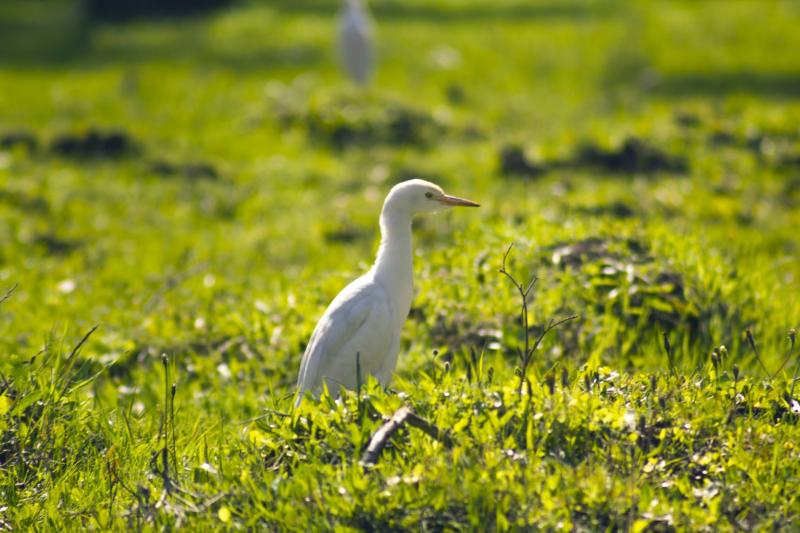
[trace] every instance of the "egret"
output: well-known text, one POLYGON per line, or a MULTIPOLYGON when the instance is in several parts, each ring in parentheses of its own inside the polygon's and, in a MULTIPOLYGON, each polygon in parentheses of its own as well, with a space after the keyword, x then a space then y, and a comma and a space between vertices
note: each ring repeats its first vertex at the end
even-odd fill
POLYGON ((454 206, 478 207, 478 203, 446 194, 439 186, 423 180, 415 179, 396 184, 385 198, 380 217, 381 242, 374 264, 368 272, 346 286, 332 301, 315 327, 302 359, 298 380, 298 406, 306 390, 317 394, 325 383, 329 390, 333 391, 343 387, 354 389, 360 379, 372 374, 384 387, 388 384, 395 369, 400 343, 401 330, 409 312, 413 293, 413 271, 411 226, 414 215, 435 212, 454 206))
POLYGON ((372 64, 372 29, 366 9, 360 0, 345 0, 340 21, 340 50, 342 62, 345 70, 349 77, 356 83, 360 85, 366 85, 369 80, 372 64))

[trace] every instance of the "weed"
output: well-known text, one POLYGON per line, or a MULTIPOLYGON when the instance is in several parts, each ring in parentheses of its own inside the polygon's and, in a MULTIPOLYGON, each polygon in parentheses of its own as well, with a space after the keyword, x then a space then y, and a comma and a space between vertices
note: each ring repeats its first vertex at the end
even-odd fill
MULTIPOLYGON (((531 291, 535 288, 538 278, 532 277, 524 287, 507 269, 506 262, 513 245, 513 242, 507 249, 503 257, 502 264, 499 272, 509 279, 516 289, 520 296, 521 316, 524 338, 524 349, 517 348, 521 366, 519 377, 518 393, 521 394, 527 375, 527 371, 533 355, 539 347, 542 341, 550 331, 569 321, 576 319, 577 315, 570 316, 559 320, 551 319, 548 323, 531 344, 529 321, 528 300, 531 295, 531 291)), ((552 378, 552 374, 548 377, 552 378)))

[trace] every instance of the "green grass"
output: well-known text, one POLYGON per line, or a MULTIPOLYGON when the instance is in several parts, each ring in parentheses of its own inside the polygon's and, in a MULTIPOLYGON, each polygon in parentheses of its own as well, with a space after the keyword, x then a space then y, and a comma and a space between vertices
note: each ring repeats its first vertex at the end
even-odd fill
POLYGON ((641 531, 798 528, 800 522, 798 357, 788 331, 800 323, 800 210, 800 34, 797 2, 578 2, 375 0, 379 61, 374 85, 363 93, 348 85, 339 72, 333 40, 337 1, 247 2, 191 19, 143 20, 120 24, 89 23, 78 10, 13 2, 0 7, 0 46, 16 51, 0 58, 0 160, 0 296, 17 287, 0 306, 0 525, 22 530, 139 529, 401 530, 618 529, 641 531), (324 307, 347 282, 368 268, 377 244, 377 218, 383 197, 394 182, 421 175, 452 193, 481 201, 482 208, 421 219, 415 226, 415 300, 404 333, 397 377, 387 392, 368 382, 363 391, 292 408, 295 376, 305 344, 324 307), (551 332, 536 351, 520 396, 517 349, 523 345, 518 295, 498 270, 510 242, 509 268, 516 276, 540 278, 530 305, 533 337, 553 318, 579 316, 551 332), (407 426, 393 437, 373 469, 359 462, 373 432, 404 404, 449 434, 451 447, 407 426), (65 140, 87 139, 92 132, 121 134, 77 157, 65 140), (516 170, 503 170, 501 154, 517 151, 527 163, 516 170), (11 133, 26 133, 36 146, 11 141, 11 133), (664 349, 663 333, 670 339, 674 369, 664 349), (746 338, 753 333, 759 357, 746 338))

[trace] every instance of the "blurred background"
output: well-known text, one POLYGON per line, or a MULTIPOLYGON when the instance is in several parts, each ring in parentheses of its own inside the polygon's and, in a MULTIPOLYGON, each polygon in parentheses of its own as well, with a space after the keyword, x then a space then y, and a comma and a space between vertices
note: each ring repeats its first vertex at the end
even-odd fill
POLYGON ((800 5, 799 0, 185 0, 0 0, 0 528, 38 529, 235 528, 492 529, 701 530, 727 523, 743 531, 797 523, 797 397, 788 377, 797 370, 794 346, 800 315, 800 5), (419 176, 437 182, 452 194, 479 201, 480 209, 456 210, 415 221, 415 299, 405 325, 393 393, 289 412, 301 355, 323 309, 345 284, 369 268, 379 240, 377 220, 384 197, 394 183, 419 176), (403 404, 454 434, 452 452, 414 430, 398 432, 375 470, 363 470, 356 460, 379 418, 403 404), (578 317, 548 334, 533 356, 528 401, 516 402, 518 348, 543 331, 550 318, 578 317), (539 276, 526 333, 515 291, 497 271, 511 242, 508 268, 521 280, 539 276))
POLYGON ((491 274, 509 241, 520 243, 523 266, 549 279, 537 307, 543 316, 580 311, 587 317, 569 343, 577 361, 590 353, 644 365, 641 346, 654 346, 665 323, 690 343, 738 342, 742 327, 772 316, 776 331, 800 316, 800 310, 765 287, 799 288, 798 248, 800 45, 800 1, 376 0, 364 3, 363 15, 371 29, 369 83, 353 84, 341 65, 341 23, 346 3, 333 0, 134 0, 3 0, 0 13, 0 284, 20 286, 1 341, 12 353, 31 349, 59 323, 78 329, 103 321, 100 352, 125 359, 171 347, 215 346, 240 334, 248 337, 287 384, 293 367, 317 315, 342 284, 368 266, 378 238, 376 220, 385 192, 397 181, 422 176, 483 204, 479 212, 420 221, 417 232, 420 299, 411 330, 421 354, 429 338, 441 344, 506 325, 514 304, 492 300, 504 287, 491 274), (447 272, 455 283, 480 283, 468 295, 435 282, 447 272), (461 255, 450 252, 453 241, 462 242, 461 255))

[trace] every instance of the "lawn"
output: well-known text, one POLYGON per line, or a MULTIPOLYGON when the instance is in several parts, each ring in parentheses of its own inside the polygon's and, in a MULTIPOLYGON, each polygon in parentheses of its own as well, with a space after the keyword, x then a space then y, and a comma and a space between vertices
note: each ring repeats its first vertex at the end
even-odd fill
POLYGON ((376 27, 376 75, 368 88, 353 87, 340 71, 336 49, 337 0, 243 0, 187 17, 94 18, 78 2, 8 0, 0 6, 0 529, 31 530, 527 530, 632 531, 800 529, 800 357, 793 328, 800 325, 800 5, 793 1, 687 1, 375 0, 369 3, 376 27), (299 360, 317 320, 340 288, 370 267, 380 237, 377 222, 383 198, 394 183, 418 177, 436 182, 451 194, 477 200, 482 207, 426 217, 415 222, 415 298, 403 334, 397 374, 387 391, 368 379, 361 389, 293 405, 299 360), (362 461, 374 433, 403 406, 413 409, 429 431, 404 423, 374 460, 362 461), (527 300, 531 323, 524 327, 519 293, 500 269, 507 251, 506 269, 520 282, 539 279, 527 300), (524 372, 519 350, 542 336, 524 372), (549 322, 576 316, 543 335, 549 322))

